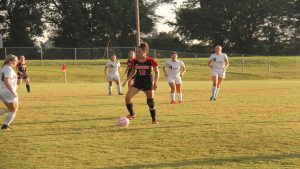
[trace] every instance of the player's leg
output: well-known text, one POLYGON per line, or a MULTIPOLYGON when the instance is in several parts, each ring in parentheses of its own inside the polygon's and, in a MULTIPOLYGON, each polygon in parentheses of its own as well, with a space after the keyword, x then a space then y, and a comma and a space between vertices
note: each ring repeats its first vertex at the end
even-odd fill
POLYGON ((128 89, 130 89, 130 88, 134 81, 135 80, 131 79, 128 81, 128 89))
POLYGON ((115 81, 115 82, 117 86, 118 93, 119 95, 123 95, 122 91, 121 93, 120 79, 119 76, 115 81))
POLYGON ((175 80, 176 91, 178 99, 178 103, 182 103, 182 96, 183 98, 182 93, 182 81, 180 77, 177 77, 175 80))
POLYGON ((24 80, 26 84, 26 88, 28 93, 30 93, 30 82, 28 77, 24 79, 24 80))
POLYGON ((219 76, 218 79, 217 88, 214 96, 214 100, 216 100, 218 96, 220 90, 220 86, 223 80, 223 79, 224 78, 219 76))
POLYGON ((18 76, 17 85, 20 85, 22 81, 22 79, 23 78, 19 77, 18 76))
POLYGON ((127 109, 130 114, 129 116, 128 114, 127 118, 130 120, 134 118, 135 114, 133 109, 133 105, 131 101, 131 99, 141 90, 139 89, 134 87, 130 87, 126 94, 125 99, 125 101, 127 109))
POLYGON ((3 130, 9 130, 9 126, 13 121, 16 115, 18 108, 18 103, 16 100, 15 102, 9 103, 4 102, 4 103, 6 106, 8 110, 8 112, 5 120, 1 128, 3 130))
POLYGON ((210 99, 211 101, 215 99, 214 98, 217 88, 218 82, 218 76, 212 76, 213 85, 212 88, 212 94, 210 99))
POLYGON ((149 110, 151 115, 152 120, 152 124, 158 124, 158 122, 156 118, 156 111, 154 99, 154 90, 146 90, 145 92, 147 100, 147 105, 149 106, 149 110))
POLYGON ((175 99, 175 83, 173 82, 169 82, 170 90, 171 88, 170 94, 170 98, 171 102, 169 103, 173 104, 176 104, 175 99))
POLYGON ((108 84, 108 89, 109 95, 112 95, 112 81, 108 81, 109 85, 108 84))

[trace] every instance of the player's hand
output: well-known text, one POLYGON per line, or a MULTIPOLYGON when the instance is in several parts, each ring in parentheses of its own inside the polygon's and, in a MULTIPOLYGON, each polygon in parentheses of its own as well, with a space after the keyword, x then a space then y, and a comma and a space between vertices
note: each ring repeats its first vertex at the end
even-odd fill
POLYGON ((226 71, 227 69, 227 67, 224 67, 223 70, 226 71))
POLYGON ((156 90, 157 88, 157 84, 155 83, 153 83, 153 89, 156 90))
POLYGON ((122 87, 125 87, 127 82, 128 81, 124 81, 122 84, 122 87))
POLYGON ((17 92, 13 92, 12 94, 13 94, 15 98, 19 96, 18 95, 17 92))

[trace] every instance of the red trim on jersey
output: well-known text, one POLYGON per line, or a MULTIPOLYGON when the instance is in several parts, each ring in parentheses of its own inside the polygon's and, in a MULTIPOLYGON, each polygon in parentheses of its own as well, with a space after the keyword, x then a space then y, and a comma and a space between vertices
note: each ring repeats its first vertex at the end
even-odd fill
MULTIPOLYGON (((153 67, 158 66, 158 64, 153 58, 148 56, 147 58, 146 56, 146 60, 144 62, 140 62, 143 63, 150 60, 151 62, 151 66, 153 67)), ((135 68, 135 61, 138 61, 138 58, 133 58, 135 59, 132 59, 131 67, 134 68, 135 68)))

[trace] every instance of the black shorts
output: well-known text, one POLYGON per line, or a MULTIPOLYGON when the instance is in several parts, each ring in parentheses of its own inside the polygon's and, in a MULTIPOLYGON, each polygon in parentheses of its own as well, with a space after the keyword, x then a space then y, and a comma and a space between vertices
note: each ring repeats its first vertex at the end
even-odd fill
POLYGON ((18 75, 18 79, 27 79, 28 77, 27 73, 22 73, 18 72, 17 75, 18 75))
POLYGON ((138 88, 137 89, 145 91, 149 90, 153 90, 153 81, 152 76, 146 76, 144 77, 136 77, 134 80, 134 85, 133 83, 132 87, 138 88))

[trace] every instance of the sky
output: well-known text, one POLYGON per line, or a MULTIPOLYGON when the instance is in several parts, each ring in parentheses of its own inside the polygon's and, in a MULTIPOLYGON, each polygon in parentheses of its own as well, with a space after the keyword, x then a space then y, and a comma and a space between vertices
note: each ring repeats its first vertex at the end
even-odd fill
POLYGON ((158 25, 157 23, 156 27, 159 32, 165 31, 163 32, 168 32, 173 30, 173 28, 166 24, 165 23, 165 22, 170 21, 175 21, 175 15, 174 10, 180 6, 183 2, 185 0, 176 0, 174 1, 178 4, 174 5, 165 4, 160 6, 156 9, 156 14, 163 17, 163 19, 160 19, 158 25))

